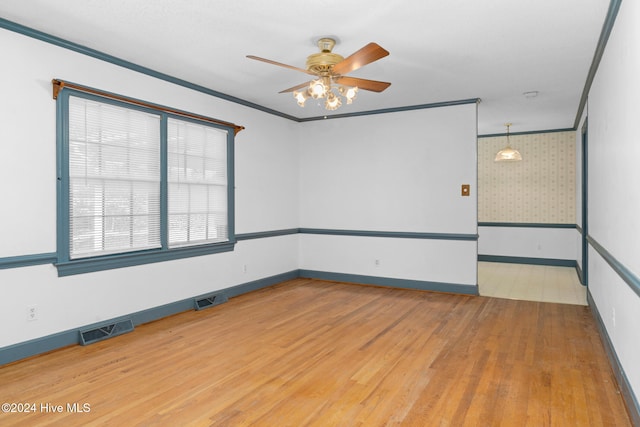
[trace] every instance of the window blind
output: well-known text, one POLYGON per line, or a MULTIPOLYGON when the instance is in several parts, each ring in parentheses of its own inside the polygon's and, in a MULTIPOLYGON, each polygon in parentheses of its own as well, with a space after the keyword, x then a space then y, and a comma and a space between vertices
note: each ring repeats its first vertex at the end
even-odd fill
POLYGON ((187 121, 169 118, 167 126, 168 166, 168 247, 176 247, 188 245, 228 241, 227 188, 227 141, 228 131, 187 121))
POLYGON ((69 165, 70 237, 69 242, 71 259, 161 247, 160 216, 160 116, 130 108, 126 108, 79 97, 69 96, 69 165))

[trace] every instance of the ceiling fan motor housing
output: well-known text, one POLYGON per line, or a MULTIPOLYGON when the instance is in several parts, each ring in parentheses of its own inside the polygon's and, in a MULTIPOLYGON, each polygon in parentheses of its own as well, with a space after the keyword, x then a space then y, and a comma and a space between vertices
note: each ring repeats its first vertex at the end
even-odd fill
POLYGON ((338 54, 332 52, 332 50, 335 45, 335 40, 330 38, 321 38, 318 42, 318 47, 320 48, 320 52, 308 56, 306 62, 307 70, 320 75, 327 75, 334 65, 344 60, 344 57, 338 54))

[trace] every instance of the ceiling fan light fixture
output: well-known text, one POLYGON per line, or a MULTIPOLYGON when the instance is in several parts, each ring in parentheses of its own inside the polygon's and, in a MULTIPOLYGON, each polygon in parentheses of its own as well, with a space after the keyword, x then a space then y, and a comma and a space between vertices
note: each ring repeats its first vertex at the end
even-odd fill
POLYGON ((339 96, 336 96, 333 92, 329 92, 327 95, 325 103, 325 108, 332 111, 338 109, 342 104, 342 102, 339 96))
POLYGON ((518 150, 512 148, 509 141, 510 129, 511 123, 506 123, 505 125, 507 128, 507 144, 505 148, 499 151, 496 155, 494 160, 495 162, 508 161, 522 161, 522 156, 518 150))
POLYGON ((309 88, 309 92, 314 99, 322 98, 325 97, 325 96, 327 92, 327 88, 322 80, 323 79, 318 79, 311 82, 309 88))
POLYGON ((344 96, 347 100, 347 104, 351 104, 355 98, 357 94, 358 90, 358 87, 347 87, 341 86, 339 89, 340 94, 344 96))
POLYGON ((310 91, 307 90, 303 91, 295 91, 294 90, 293 95, 297 102, 300 107, 304 107, 305 106, 305 102, 309 97, 309 92, 310 91))

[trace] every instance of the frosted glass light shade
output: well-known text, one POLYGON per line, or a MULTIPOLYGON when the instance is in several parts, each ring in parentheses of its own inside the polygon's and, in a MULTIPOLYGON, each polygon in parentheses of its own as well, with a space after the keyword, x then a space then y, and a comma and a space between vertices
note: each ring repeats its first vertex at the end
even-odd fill
POLYGON ((494 161, 498 162, 499 161, 521 161, 522 157, 520 153, 516 150, 508 146, 500 151, 496 154, 494 161))

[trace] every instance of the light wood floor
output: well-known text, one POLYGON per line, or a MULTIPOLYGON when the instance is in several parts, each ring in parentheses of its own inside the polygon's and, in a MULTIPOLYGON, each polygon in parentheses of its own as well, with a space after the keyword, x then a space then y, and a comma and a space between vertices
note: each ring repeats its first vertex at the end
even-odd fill
POLYGON ((580 282, 575 268, 569 267, 485 262, 478 262, 478 282, 480 295, 511 299, 569 304, 587 305, 586 288, 580 282))
POLYGON ((75 346, 0 367, 0 395, 3 402, 32 403, 38 405, 34 414, 0 413, 0 425, 217 426, 536 426, 629 426, 630 423, 588 307, 349 285, 315 280, 299 279, 231 299, 228 303, 199 312, 187 312, 135 328, 134 332, 85 347, 75 346), (91 412, 69 413, 67 403, 88 404, 91 412), (40 405, 63 405, 63 413, 46 413, 40 405))

